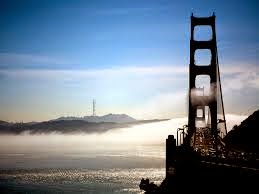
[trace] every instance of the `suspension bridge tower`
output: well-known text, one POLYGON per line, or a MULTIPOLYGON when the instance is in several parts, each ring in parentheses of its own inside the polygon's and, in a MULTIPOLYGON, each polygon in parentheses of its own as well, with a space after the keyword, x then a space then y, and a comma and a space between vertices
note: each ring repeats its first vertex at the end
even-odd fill
POLYGON ((216 150, 218 149, 219 139, 218 139, 220 134, 227 134, 224 111, 220 79, 217 50, 216 34, 215 25, 215 16, 214 12, 213 15, 209 17, 197 17, 191 16, 191 26, 190 49, 189 79, 189 104, 188 127, 188 135, 186 139, 186 143, 190 146, 197 149, 196 144, 201 146, 202 142, 210 142, 211 147, 212 147, 216 150), (210 40, 194 40, 195 26, 209 26, 212 32, 210 40), (210 64, 198 64, 195 60, 195 55, 199 49, 207 49, 211 53, 210 64), (210 80, 209 87, 209 92, 205 94, 199 91, 205 88, 198 88, 196 84, 196 78, 201 75, 205 75, 209 76, 210 80), (219 129, 219 123, 223 123, 223 129, 219 129), (199 126, 200 120, 206 125, 199 126), (209 138, 207 141, 203 138, 209 138), (205 118, 205 113, 206 115, 207 121, 205 118), (218 115, 220 115, 221 119, 218 115))

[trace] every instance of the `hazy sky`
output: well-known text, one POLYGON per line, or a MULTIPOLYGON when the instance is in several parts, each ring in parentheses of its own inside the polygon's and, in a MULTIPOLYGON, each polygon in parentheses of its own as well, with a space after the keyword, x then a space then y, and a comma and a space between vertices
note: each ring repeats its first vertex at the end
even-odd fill
MULTIPOLYGON (((231 1, 158 0, 154 1, 148 0, 113 0, 57 1, 53 0, 37 1, 4 1, 0 1, 0 120, 17 121, 48 120, 56 117, 69 115, 82 116, 91 114, 91 100, 96 98, 97 112, 98 116, 109 113, 125 113, 138 119, 155 118, 165 118, 182 117, 187 115, 188 68, 189 60, 190 16, 192 12, 197 16, 210 16, 214 10, 216 16, 216 28, 220 69, 222 74, 223 94, 226 112, 234 114, 249 114, 259 108, 259 75, 258 52, 259 45, 258 22, 258 1, 235 0, 231 1)), ((208 37, 208 33, 199 32, 198 37, 208 37)), ((201 53, 200 60, 206 61, 206 56, 201 53)))

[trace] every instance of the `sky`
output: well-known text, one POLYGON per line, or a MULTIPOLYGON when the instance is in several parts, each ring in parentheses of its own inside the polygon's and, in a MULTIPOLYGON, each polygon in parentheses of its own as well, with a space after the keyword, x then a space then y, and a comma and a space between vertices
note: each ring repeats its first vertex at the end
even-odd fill
MULTIPOLYGON (((17 122, 42 121, 64 116, 83 116, 92 114, 92 100, 96 99, 96 112, 98 116, 110 113, 124 113, 138 119, 167 118, 173 118, 186 117, 188 111, 187 104, 190 27, 190 16, 206 17, 215 12, 216 18, 216 33, 224 103, 226 114, 248 115, 259 108, 259 75, 258 52, 259 45, 258 22, 258 13, 259 3, 255 0, 216 1, 158 0, 106 0, 64 1, 52 0, 38 1, 0 0, 0 120, 17 122)), ((209 38, 209 28, 200 28, 195 31, 198 39, 209 38)), ((205 63, 208 59, 206 53, 197 53, 197 59, 205 63)))

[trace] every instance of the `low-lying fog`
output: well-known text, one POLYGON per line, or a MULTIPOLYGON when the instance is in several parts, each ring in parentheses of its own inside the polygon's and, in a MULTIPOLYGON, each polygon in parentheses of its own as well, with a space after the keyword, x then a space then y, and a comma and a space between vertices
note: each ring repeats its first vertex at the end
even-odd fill
MULTIPOLYGON (((22 135, 0 135, 0 168, 30 168, 61 167, 74 168, 72 167, 88 168, 125 167, 139 167, 164 166, 165 148, 165 140, 169 134, 176 135, 177 128, 181 127, 188 122, 186 118, 176 118, 171 120, 153 123, 138 125, 128 128, 116 129, 100 134, 75 134, 71 135, 57 134, 33 135, 24 134, 22 135)), ((226 116, 228 130, 232 129, 233 125, 238 124, 247 117, 246 116, 230 115, 226 116)))

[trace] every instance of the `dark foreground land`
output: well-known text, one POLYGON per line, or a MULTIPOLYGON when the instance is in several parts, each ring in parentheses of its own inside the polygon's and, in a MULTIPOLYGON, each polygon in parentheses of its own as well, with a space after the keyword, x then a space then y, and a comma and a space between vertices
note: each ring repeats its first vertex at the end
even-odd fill
POLYGON ((166 160, 167 166, 166 173, 166 177, 162 183, 158 186, 154 184, 147 179, 142 179, 140 185, 140 189, 145 190, 146 194, 155 193, 163 194, 172 193, 185 193, 189 192, 196 193, 259 193, 259 143, 258 139, 259 129, 258 130, 259 123, 259 110, 257 110, 240 124, 239 126, 235 126, 232 131, 228 133, 224 140, 226 152, 224 153, 224 157, 220 156, 203 156, 189 148, 183 145, 181 146, 177 146, 169 152, 174 156, 168 155, 166 160))
POLYGON ((202 161, 200 157, 198 159, 194 154, 191 158, 182 158, 183 160, 175 164, 174 168, 171 168, 171 172, 169 172, 163 182, 158 187, 154 184, 149 182, 145 179, 142 179, 140 186, 140 188, 146 191, 145 194, 155 193, 159 194, 180 193, 185 193, 189 192, 196 193, 238 193, 242 192, 247 193, 258 193, 259 187, 258 183, 259 179, 259 171, 258 160, 256 164, 255 160, 251 161, 247 161, 247 164, 238 163, 234 164, 228 163, 222 163, 225 161, 202 161))
POLYGON ((185 177, 176 177, 166 178, 160 186, 155 192, 145 192, 148 193, 158 193, 162 194, 173 193, 183 192, 184 193, 188 192, 201 193, 223 193, 227 192, 232 193, 238 193, 242 192, 247 193, 258 193, 258 176, 254 177, 246 176, 241 177, 237 171, 233 176, 233 170, 229 170, 217 168, 210 167, 213 169, 208 170, 207 168, 202 171, 199 168, 199 174, 190 174, 185 177), (232 174, 231 176, 228 173, 232 174))
POLYGON ((259 135, 259 110, 257 110, 246 119, 242 121, 240 125, 235 125, 232 130, 228 133, 224 139, 224 140, 228 147, 245 152, 259 153, 259 143, 258 139, 259 135))

